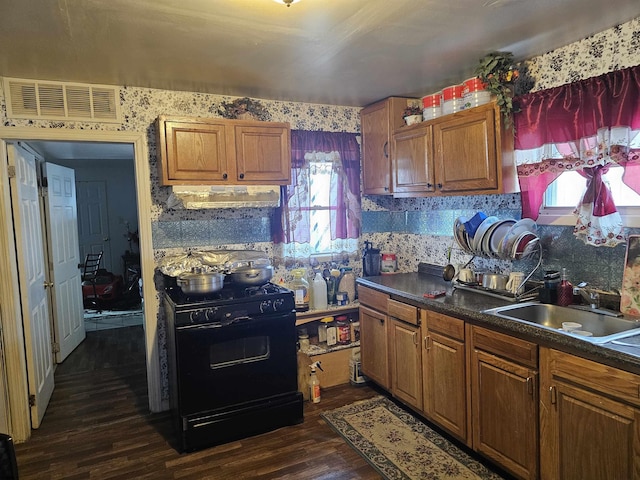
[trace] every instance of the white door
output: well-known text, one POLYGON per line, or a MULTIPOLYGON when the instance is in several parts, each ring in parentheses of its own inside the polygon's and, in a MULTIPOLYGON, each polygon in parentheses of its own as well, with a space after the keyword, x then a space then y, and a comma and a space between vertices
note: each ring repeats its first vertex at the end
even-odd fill
POLYGON ((10 143, 7 147, 9 165, 15 168, 15 177, 11 178, 11 192, 16 240, 19 279, 21 287, 21 299, 29 394, 31 398, 31 418, 32 428, 38 428, 42 419, 54 388, 54 366, 51 341, 51 336, 44 253, 45 249, 43 237, 35 157, 18 145, 10 143))
POLYGON ((76 185, 79 241, 80 251, 80 257, 83 262, 87 253, 98 253, 103 250, 103 255, 101 267, 109 271, 113 271, 110 247, 109 227, 106 190, 106 181, 79 181, 76 185))
POLYGON ((84 312, 82 296, 81 273, 79 266, 84 260, 79 257, 77 212, 74 170, 69 168, 46 162, 42 173, 47 185, 45 198, 47 235, 50 271, 49 278, 53 285, 52 301, 54 341, 56 346, 56 362, 60 363, 85 339, 84 312))

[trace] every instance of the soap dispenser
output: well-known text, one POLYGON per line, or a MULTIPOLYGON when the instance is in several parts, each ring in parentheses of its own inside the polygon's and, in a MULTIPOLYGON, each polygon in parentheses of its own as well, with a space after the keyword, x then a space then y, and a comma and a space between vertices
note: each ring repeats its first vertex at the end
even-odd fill
POLYGON ((557 296, 557 304, 560 306, 567 306, 573 303, 573 285, 568 281, 568 277, 566 272, 566 268, 562 268, 562 274, 560 284, 558 285, 557 296))

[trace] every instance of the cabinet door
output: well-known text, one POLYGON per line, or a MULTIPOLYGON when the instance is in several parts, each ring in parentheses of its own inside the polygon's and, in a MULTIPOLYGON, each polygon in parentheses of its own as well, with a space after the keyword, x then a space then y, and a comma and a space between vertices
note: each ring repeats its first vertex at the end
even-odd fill
POLYGON ((472 409, 473 449, 495 461, 504 468, 520 478, 527 479, 536 479, 538 472, 538 441, 537 372, 512 362, 473 348, 471 356, 472 409))
POLYGON ((361 112, 363 193, 363 194, 386 195, 392 194, 391 165, 392 152, 391 136, 394 130, 403 125, 402 113, 407 105, 408 98, 391 97, 366 107, 361 112))
POLYGON ((452 115, 450 119, 434 122, 433 129, 435 156, 435 168, 437 172, 437 190, 445 193, 456 192, 483 192, 499 191, 498 169, 501 164, 496 143, 496 116, 493 104, 488 104, 482 107, 452 115))
POLYGON ((165 185, 227 183, 227 179, 235 175, 235 159, 233 155, 233 144, 230 149, 227 143, 226 126, 221 123, 202 123, 186 121, 169 121, 158 121, 160 140, 159 145, 161 160, 161 182, 165 185))
POLYGON ((390 359, 392 386, 392 392, 394 396, 410 405, 422 409, 422 387, 420 333, 419 327, 390 318, 389 338, 390 342, 390 359))
POLYGON ((388 355, 387 330, 387 316, 379 312, 363 306, 360 306, 361 347, 361 362, 362 372, 372 380, 384 388, 390 390, 388 355))
POLYGON ((429 330, 423 339, 423 387, 424 409, 426 416, 447 430, 462 441, 467 442, 466 388, 465 349, 464 341, 451 338, 429 330))
POLYGON ((543 408, 543 416, 548 415, 550 430, 543 432, 541 458, 544 478, 568 480, 627 479, 631 480, 640 478, 640 466, 637 460, 640 455, 639 443, 640 411, 630 406, 557 381, 544 393, 549 395, 550 409, 543 408))
POLYGON ((236 177, 237 183, 260 184, 273 184, 290 185, 291 175, 290 130, 285 124, 270 124, 266 125, 235 125, 236 159, 237 168, 236 177))
POLYGON ((594 479, 609 478, 640 479, 640 401, 639 396, 640 376, 555 350, 543 348, 541 352, 540 418, 541 424, 541 439, 540 466, 542 479, 594 479))
POLYGON ((434 177, 432 151, 432 125, 418 125, 405 131, 401 130, 393 134, 393 149, 394 153, 392 158, 393 180, 393 194, 412 193, 434 192, 434 177))

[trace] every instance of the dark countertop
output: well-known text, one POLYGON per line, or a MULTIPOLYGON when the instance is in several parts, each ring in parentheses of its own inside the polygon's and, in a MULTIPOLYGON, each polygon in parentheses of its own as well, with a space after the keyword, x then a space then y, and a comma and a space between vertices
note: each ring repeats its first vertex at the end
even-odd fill
POLYGON ((624 346, 612 344, 594 344, 575 337, 522 322, 505 319, 489 314, 481 313, 485 310, 511 304, 506 300, 495 298, 475 292, 452 289, 450 283, 434 275, 422 273, 402 273, 398 274, 358 278, 357 283, 389 294, 393 299, 462 319, 472 324, 484 326, 549 347, 570 353, 634 373, 640 374, 640 334, 621 340, 633 344, 638 343, 638 346, 624 346), (424 293, 432 290, 447 290, 447 295, 433 299, 424 297, 424 293))

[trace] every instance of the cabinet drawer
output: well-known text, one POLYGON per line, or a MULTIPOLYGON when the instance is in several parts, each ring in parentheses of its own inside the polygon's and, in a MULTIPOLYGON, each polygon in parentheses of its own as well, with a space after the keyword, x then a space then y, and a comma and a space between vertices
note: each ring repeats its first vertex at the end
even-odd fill
POLYGON ((538 364, 538 348, 536 344, 517 338, 480 327, 472 326, 471 332, 472 348, 483 350, 514 361, 530 367, 537 368, 538 364))
POLYGON ((427 327, 430 331, 437 332, 443 335, 462 341, 464 340, 464 332, 465 324, 462 320, 438 313, 430 311, 426 311, 427 327))
POLYGON ((547 365, 550 373, 554 379, 560 379, 592 389, 617 399, 629 402, 637 406, 640 405, 640 376, 618 369, 569 354, 550 349, 547 361, 547 365))
POLYGON ((389 298, 389 295, 367 287, 360 286, 358 288, 358 297, 360 304, 365 305, 369 307, 384 313, 387 313, 387 302, 389 298))
POLYGON ((411 324, 415 325, 419 325, 418 318, 418 308, 414 306, 403 303, 392 299, 388 299, 387 305, 388 315, 411 324))

